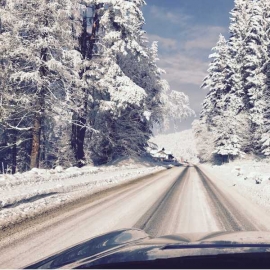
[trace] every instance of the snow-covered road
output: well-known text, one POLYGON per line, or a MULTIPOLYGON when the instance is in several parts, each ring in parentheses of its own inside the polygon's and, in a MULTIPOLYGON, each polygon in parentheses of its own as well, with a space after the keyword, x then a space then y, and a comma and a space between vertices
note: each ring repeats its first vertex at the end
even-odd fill
POLYGON ((270 230, 270 219, 264 212, 247 200, 218 181, 204 169, 196 167, 182 167, 163 171, 151 177, 117 188, 110 192, 106 192, 92 201, 81 205, 68 211, 61 210, 58 214, 41 221, 32 222, 30 227, 1 239, 0 248, 0 268, 19 268, 39 260, 54 253, 97 235, 116 229, 134 227, 140 228, 154 236, 191 232, 210 232, 224 230, 270 230))

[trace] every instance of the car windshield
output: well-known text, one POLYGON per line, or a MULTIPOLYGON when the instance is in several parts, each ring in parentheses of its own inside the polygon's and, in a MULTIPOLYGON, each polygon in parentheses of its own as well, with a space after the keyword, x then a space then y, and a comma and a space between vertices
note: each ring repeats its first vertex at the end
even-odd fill
POLYGON ((89 267, 111 263, 179 257, 256 252, 268 253, 270 246, 270 173, 270 0, 38 0, 0 0, 0 268, 7 269, 28 267, 89 267))

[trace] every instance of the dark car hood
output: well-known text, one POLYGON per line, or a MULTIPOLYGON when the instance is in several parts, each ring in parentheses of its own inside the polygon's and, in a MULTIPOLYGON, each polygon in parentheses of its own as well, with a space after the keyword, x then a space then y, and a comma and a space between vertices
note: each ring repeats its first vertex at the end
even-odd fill
POLYGON ((156 238, 151 237, 143 231, 138 229, 124 229, 122 230, 114 231, 97 237, 84 242, 56 254, 48 258, 27 267, 26 268, 75 268, 95 268, 95 266, 125 262, 147 261, 151 260, 183 257, 188 256, 197 256, 219 254, 256 252, 270 252, 270 232, 223 232, 207 233, 185 234, 170 235, 156 238))

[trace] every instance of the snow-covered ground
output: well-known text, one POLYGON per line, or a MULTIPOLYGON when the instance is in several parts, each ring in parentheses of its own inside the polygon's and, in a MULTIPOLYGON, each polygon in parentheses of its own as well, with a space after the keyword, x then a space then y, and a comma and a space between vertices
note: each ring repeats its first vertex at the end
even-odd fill
POLYGON ((165 134, 157 135, 150 140, 150 142, 157 144, 159 148, 163 148, 163 146, 166 150, 171 151, 174 156, 179 160, 183 159, 193 163, 197 163, 198 162, 196 146, 195 145, 195 139, 191 129, 190 130, 186 130, 181 132, 174 133, 163 135, 165 134))
POLYGON ((18 173, 14 175, 0 175, 0 228, 36 215, 77 199, 95 193, 149 174, 163 170, 163 166, 156 166, 152 163, 148 163, 144 160, 128 160, 122 160, 109 166, 95 167, 87 166, 80 169, 76 167, 69 168, 65 170, 59 166, 55 170, 36 169, 23 173, 18 173))
POLYGON ((221 181, 245 197, 261 207, 270 213, 270 161, 241 160, 219 166, 215 166, 208 164, 200 165, 204 168, 213 175, 214 175, 217 181, 221 181))

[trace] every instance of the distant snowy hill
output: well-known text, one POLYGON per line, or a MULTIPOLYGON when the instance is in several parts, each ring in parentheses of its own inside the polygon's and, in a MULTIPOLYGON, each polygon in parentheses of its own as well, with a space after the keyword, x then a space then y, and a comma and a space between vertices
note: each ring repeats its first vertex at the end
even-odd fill
POLYGON ((190 130, 186 130, 181 132, 168 134, 164 135, 156 135, 155 137, 151 138, 150 142, 157 144, 159 148, 163 148, 163 147, 167 150, 172 152, 174 156, 178 159, 184 158, 184 160, 187 160, 191 162, 196 163, 198 162, 194 136, 191 129, 190 130))

